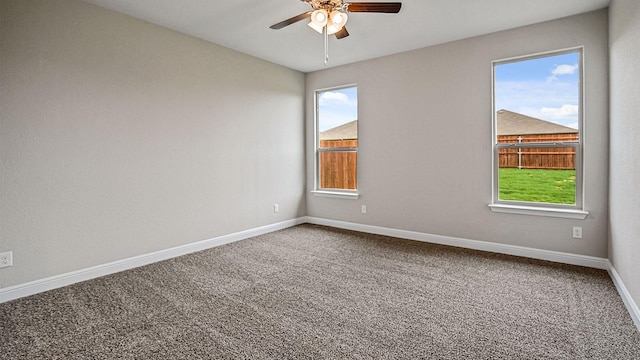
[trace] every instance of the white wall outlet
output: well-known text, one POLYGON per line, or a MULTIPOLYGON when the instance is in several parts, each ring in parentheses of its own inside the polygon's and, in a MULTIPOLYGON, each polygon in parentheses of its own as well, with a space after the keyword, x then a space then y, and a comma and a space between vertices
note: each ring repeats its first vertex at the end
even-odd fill
POLYGON ((9 267, 13 265, 12 254, 11 250, 10 252, 6 252, 0 253, 0 268, 9 267))
POLYGON ((279 204, 274 204, 273 207, 273 211, 274 213, 278 213, 279 211, 279 204))
POLYGON ((361 212, 362 214, 366 214, 367 212, 367 206, 365 205, 361 205, 361 212))
POLYGON ((580 227, 574 226, 573 229, 572 234, 573 238, 580 239, 582 238, 582 227, 580 227))

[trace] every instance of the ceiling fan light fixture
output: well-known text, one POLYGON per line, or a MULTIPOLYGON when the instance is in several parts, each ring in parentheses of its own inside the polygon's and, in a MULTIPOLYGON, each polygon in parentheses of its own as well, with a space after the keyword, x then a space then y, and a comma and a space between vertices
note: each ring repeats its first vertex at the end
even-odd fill
POLYGON ((330 15, 329 17, 332 23, 340 27, 340 29, 345 25, 348 19, 348 17, 346 13, 337 10, 333 10, 330 15))
POLYGON ((318 10, 313 11, 311 15, 311 22, 317 26, 321 28, 323 27, 327 24, 328 20, 328 13, 326 10, 322 9, 318 9, 318 10))
POLYGON ((305 12, 270 26, 271 29, 277 30, 306 19, 310 19, 308 26, 319 33, 323 35, 324 41, 325 55, 324 62, 326 67, 328 60, 328 51, 329 35, 334 35, 338 39, 342 39, 350 35, 345 26, 348 19, 347 12, 393 13, 397 13, 401 10, 402 3, 398 2, 357 2, 351 3, 344 0, 300 0, 311 6, 313 10, 305 12))

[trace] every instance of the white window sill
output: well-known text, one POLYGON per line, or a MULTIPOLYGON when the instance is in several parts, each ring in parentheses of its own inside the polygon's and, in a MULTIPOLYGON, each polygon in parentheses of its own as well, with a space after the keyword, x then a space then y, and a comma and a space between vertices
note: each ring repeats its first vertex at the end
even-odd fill
POLYGON ((315 196, 324 197, 336 198, 356 200, 359 198, 359 193, 354 191, 340 191, 320 190, 315 190, 310 192, 315 196))
POLYGON ((505 213, 552 217, 584 220, 589 214, 589 212, 576 209, 570 209, 547 207, 529 206, 519 205, 497 204, 493 203, 488 205, 492 212, 505 213))

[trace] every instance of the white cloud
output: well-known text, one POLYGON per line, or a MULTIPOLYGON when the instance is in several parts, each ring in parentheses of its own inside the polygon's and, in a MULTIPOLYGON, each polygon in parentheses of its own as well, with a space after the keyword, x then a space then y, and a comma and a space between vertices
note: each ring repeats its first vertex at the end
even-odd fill
POLYGON ((345 104, 349 103, 349 99, 347 95, 343 93, 339 92, 334 92, 329 91, 322 93, 322 94, 319 99, 320 104, 323 105, 329 103, 338 103, 345 104))
POLYGON ((578 114, 580 106, 576 105, 565 104, 560 107, 556 108, 557 107, 541 107, 540 112, 543 116, 545 118, 556 120, 566 119, 571 118, 576 118, 578 114))
POLYGON ((556 65, 556 66, 551 72, 551 76, 547 78, 547 81, 550 81, 557 80, 559 75, 573 75, 578 69, 578 64, 568 65, 570 64, 562 64, 560 65, 556 65))
POLYGON ((555 69, 553 70, 552 71, 552 75, 559 75, 574 74, 575 72, 578 68, 578 64, 568 65, 569 64, 564 64, 562 65, 557 65, 555 69))

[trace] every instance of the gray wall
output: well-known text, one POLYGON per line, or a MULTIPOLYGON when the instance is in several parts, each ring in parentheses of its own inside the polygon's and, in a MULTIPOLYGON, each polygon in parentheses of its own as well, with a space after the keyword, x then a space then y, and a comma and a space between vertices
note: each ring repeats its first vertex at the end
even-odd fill
POLYGON ((313 90, 357 82, 359 99, 359 201, 306 196, 309 216, 457 237, 600 257, 607 257, 608 85, 608 14, 604 10, 450 43, 307 74, 307 191, 313 190, 313 90), (584 45, 585 67, 585 208, 591 213, 585 221, 534 216, 492 213, 487 206, 491 201, 491 61, 510 57, 584 45), (583 226, 583 239, 572 239, 572 226, 583 226), (360 204, 367 204, 367 215, 360 214, 360 204))
POLYGON ((636 304, 640 305, 640 91, 640 28, 640 3, 636 0, 612 0, 610 7, 610 129, 610 200, 609 257, 636 304))
POLYGON ((0 13, 0 251, 14 251, 14 266, 0 270, 0 288, 46 277, 302 216, 306 213, 304 198, 304 74, 75 0, 1 0, 0 13), (280 212, 274 215, 271 205, 280 203, 280 212))

